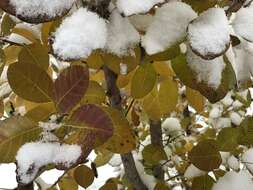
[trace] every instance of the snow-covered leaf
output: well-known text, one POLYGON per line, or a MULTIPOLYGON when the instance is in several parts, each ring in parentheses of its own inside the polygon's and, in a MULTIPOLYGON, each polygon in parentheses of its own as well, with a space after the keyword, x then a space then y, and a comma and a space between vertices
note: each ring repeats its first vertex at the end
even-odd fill
POLYGON ((235 33, 243 38, 248 41, 253 42, 253 7, 252 5, 248 7, 244 7, 239 10, 236 14, 236 16, 233 22, 233 26, 235 33))
POLYGON ((187 27, 190 21, 197 17, 197 14, 192 10, 190 6, 184 3, 180 2, 171 2, 165 4, 160 8, 157 9, 153 21, 148 28, 146 33, 142 39, 142 45, 145 49, 148 54, 153 54, 165 51, 167 49, 185 39, 187 27))
POLYGON ((200 14, 200 16, 191 22, 188 27, 188 39, 193 52, 204 59, 213 59, 225 53, 229 47, 230 43, 230 33, 229 24, 225 13, 223 9, 219 8, 211 8, 206 11, 200 14))
POLYGON ((132 53, 131 52, 139 42, 140 40, 140 36, 138 32, 129 21, 128 18, 123 18, 116 9, 111 14, 109 19, 108 28, 107 40, 105 48, 105 50, 120 57, 124 55, 128 55, 132 53))
POLYGON ((134 14, 145 13, 147 12, 157 4, 162 3, 165 1, 163 0, 144 0, 140 1, 132 0, 117 0, 117 4, 116 2, 117 7, 125 16, 129 16, 134 14))
MULTIPOLYGON (((234 71, 231 64, 227 59, 228 58, 224 57, 220 60, 224 61, 225 67, 223 71, 222 72, 220 84, 216 89, 210 86, 204 82, 201 82, 198 78, 197 74, 193 71, 187 62, 187 59, 185 55, 181 55, 176 58, 172 60, 172 67, 176 74, 183 83, 187 86, 198 91, 204 96, 211 102, 216 102, 224 98, 228 91, 231 89, 235 88, 236 84, 236 80, 234 71)), ((202 75, 202 70, 199 74, 201 74, 206 81, 210 80, 211 77, 210 72, 207 72, 206 75, 202 75)), ((205 60, 205 63, 203 62, 202 61, 204 72, 207 68, 209 61, 205 60)), ((213 73, 213 77, 214 81, 217 81, 217 74, 221 75, 215 71, 213 73)), ((210 68, 216 70, 214 69, 218 69, 212 66, 215 66, 211 64, 213 60, 209 60, 211 61, 209 65, 210 68)))
POLYGON ((47 22, 63 16, 68 13, 72 6, 75 1, 76 0, 21 0, 23 1, 17 0, 1 0, 0 4, 0 8, 12 15, 16 16, 20 19, 26 22, 33 23, 38 23, 47 22))
POLYGON ((106 21, 102 18, 101 18, 95 13, 88 10, 84 8, 80 8, 70 16, 63 20, 62 24, 60 26, 56 31, 53 36, 53 42, 52 46, 54 55, 58 58, 64 60, 78 60, 82 58, 87 58, 91 54, 93 50, 99 49, 103 49, 106 43, 107 32, 106 21))

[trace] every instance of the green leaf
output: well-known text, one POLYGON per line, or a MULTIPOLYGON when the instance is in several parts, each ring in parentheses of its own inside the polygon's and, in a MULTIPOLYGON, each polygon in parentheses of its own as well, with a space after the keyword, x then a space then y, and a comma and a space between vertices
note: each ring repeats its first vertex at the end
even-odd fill
POLYGON ((147 55, 145 59, 147 61, 167 61, 173 59, 179 55, 180 53, 180 48, 178 44, 175 45, 169 48, 163 52, 162 52, 155 54, 151 55, 147 55))
POLYGON ((217 137, 217 143, 220 151, 229 152, 231 152, 235 150, 238 145, 238 140, 239 132, 238 128, 234 128, 228 127, 230 128, 223 128, 219 133, 217 137))
POLYGON ((19 63, 35 64, 40 67, 46 71, 47 71, 49 64, 49 58, 48 49, 44 46, 43 46, 39 43, 35 43, 28 45, 24 45, 19 55, 18 59, 19 63))
POLYGON ((94 179, 94 174, 92 170, 88 167, 84 165, 80 165, 82 166, 77 167, 74 172, 74 176, 75 180, 78 184, 84 188, 87 188, 88 187, 93 183, 94 179))
POLYGON ((34 141, 38 139, 41 132, 41 128, 37 127, 32 121, 25 117, 19 116, 14 116, 12 117, 7 119, 0 122, 0 163, 10 163, 15 161, 15 157, 18 150, 22 145, 28 142, 34 141))
POLYGON ((107 181, 103 186, 98 189, 100 190, 118 190, 118 186, 116 180, 112 178, 112 179, 107 180, 107 181))
POLYGON ((173 111, 174 111, 178 102, 178 96, 179 96, 178 92, 178 88, 177 84, 172 78, 168 78, 156 86, 148 95, 143 98, 142 105, 144 110, 150 118, 150 119, 157 120, 161 119, 162 117, 167 115, 173 111))
POLYGON ((54 83, 54 100, 56 104, 56 108, 62 113, 67 113, 73 109, 81 100, 88 88, 89 82, 89 72, 87 68, 80 65, 71 65, 71 66, 62 71, 61 73, 54 83))
POLYGON ((170 189, 166 183, 162 181, 158 181, 155 187, 154 186, 154 190, 170 190, 170 189))
POLYGON ((96 155, 97 155, 94 161, 94 162, 98 168, 99 167, 102 166, 106 164, 110 161, 114 154, 112 152, 102 149, 102 151, 96 151, 96 155))
POLYGON ((212 179, 209 175, 206 175, 202 176, 194 178, 192 185, 192 190, 211 190, 213 186, 213 185, 215 182, 213 178, 212 179))
POLYGON ((190 5, 195 11, 199 13, 204 11, 210 8, 215 6, 218 1, 216 0, 184 0, 182 1, 190 5))
POLYGON ((136 99, 142 98, 143 97, 150 93, 154 87, 157 79, 157 75, 154 68, 152 64, 147 63, 139 66, 133 76, 131 84, 131 96, 136 99))
POLYGON ((24 62, 25 63, 19 64, 21 63, 14 63, 9 66, 8 73, 7 72, 8 81, 12 89, 17 95, 26 100, 39 103, 50 102, 52 99, 52 94, 53 84, 52 80, 48 74, 42 68, 37 66, 37 65, 24 62))
POLYGON ((145 146, 142 152, 143 159, 144 159, 146 163, 153 165, 160 164, 158 163, 162 160, 166 160, 168 159, 166 154, 164 150, 161 146, 157 145, 150 144, 146 146, 145 146))
POLYGON ((1 28, 1 35, 4 36, 10 35, 13 28, 14 28, 16 24, 11 18, 8 14, 4 14, 3 19, 2 17, 1 28))
POLYGON ((192 163, 198 168, 201 170, 208 171, 210 171, 219 168, 220 165, 222 161, 220 153, 219 153, 217 145, 215 141, 213 140, 204 140, 202 141, 201 141, 194 147, 193 148, 189 154, 189 158, 192 163))
POLYGON ((239 129, 238 143, 241 145, 246 145, 248 146, 253 145, 253 118, 251 117, 246 117, 242 122, 239 127, 238 129, 239 129))

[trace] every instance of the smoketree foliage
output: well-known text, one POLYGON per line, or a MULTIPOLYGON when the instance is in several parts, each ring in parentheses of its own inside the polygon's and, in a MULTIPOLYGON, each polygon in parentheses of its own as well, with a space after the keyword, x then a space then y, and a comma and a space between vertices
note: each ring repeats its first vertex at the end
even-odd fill
POLYGON ((253 121, 250 107, 251 103, 250 88, 252 84, 253 60, 253 6, 250 0, 185 0, 179 1, 157 0, 0 0, 1 12, 0 85, 0 163, 15 163, 17 167, 16 173, 18 185, 17 189, 32 189, 36 186, 41 189, 78 189, 78 185, 87 188, 100 176, 96 169, 108 163, 118 170, 118 175, 100 186, 100 190, 132 189, 139 190, 153 189, 158 190, 183 189, 204 190, 233 190, 243 188, 247 190, 253 189, 252 177, 253 173, 253 121), (54 168, 65 172, 54 184, 44 187, 39 179, 40 174, 54 168), (87 159, 93 150, 97 157, 93 160, 87 159))

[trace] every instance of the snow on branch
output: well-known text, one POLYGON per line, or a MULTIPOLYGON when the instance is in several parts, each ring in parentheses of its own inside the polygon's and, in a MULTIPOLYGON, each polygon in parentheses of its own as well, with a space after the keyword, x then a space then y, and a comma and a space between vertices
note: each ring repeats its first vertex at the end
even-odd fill
POLYGON ((81 156, 82 151, 80 146, 76 145, 72 145, 53 143, 31 142, 33 143, 28 143, 22 146, 19 150, 16 156, 17 164, 18 168, 17 169, 18 182, 24 184, 30 183, 34 179, 41 168, 49 164, 53 164, 58 165, 62 168, 67 169, 76 163, 81 156))

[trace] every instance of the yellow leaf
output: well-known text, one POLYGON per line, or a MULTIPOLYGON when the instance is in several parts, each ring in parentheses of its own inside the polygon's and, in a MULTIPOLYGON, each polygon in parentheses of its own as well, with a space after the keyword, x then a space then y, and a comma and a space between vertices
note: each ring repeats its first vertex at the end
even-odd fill
POLYGON ((92 103, 97 104, 103 104, 101 103, 105 102, 106 97, 105 90, 95 81, 91 81, 90 80, 89 85, 84 97, 82 98, 81 103, 82 104, 92 103))
POLYGON ((92 170, 88 167, 84 165, 80 165, 82 166, 77 167, 74 172, 74 177, 77 183, 81 186, 85 188, 89 187, 93 182, 94 180, 94 174, 92 170))
POLYGON ((190 105, 191 106, 198 112, 200 113, 201 112, 204 110, 205 102, 206 99, 197 91, 192 89, 188 87, 186 87, 186 97, 190 105))

